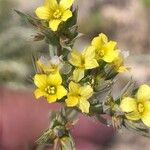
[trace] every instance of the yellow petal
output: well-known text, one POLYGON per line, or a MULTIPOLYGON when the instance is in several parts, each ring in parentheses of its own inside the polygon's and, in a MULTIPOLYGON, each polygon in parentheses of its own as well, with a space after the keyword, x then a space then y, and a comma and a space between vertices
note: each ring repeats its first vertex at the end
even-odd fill
POLYGON ((64 12, 61 19, 63 21, 67 21, 71 16, 72 18, 72 12, 69 10, 68 10, 64 11, 64 12))
POLYGON ((85 58, 91 58, 91 59, 95 58, 95 47, 94 46, 90 46, 86 48, 85 48, 82 53, 85 58))
POLYGON ((51 103, 56 102, 57 98, 57 97, 56 93, 55 95, 48 95, 47 98, 48 103, 51 103))
POLYGON ((57 0, 45 0, 44 6, 48 8, 49 9, 56 10, 58 6, 57 0))
POLYGON ((44 92, 42 90, 38 89, 37 88, 34 92, 34 94, 36 98, 37 99, 43 96, 44 94, 44 92))
POLYGON ((150 86, 145 84, 143 85, 141 85, 138 90, 137 95, 137 99, 138 99, 141 100, 139 99, 146 100, 150 100, 150 86))
POLYGON ((110 52, 106 53, 102 59, 106 62, 110 63, 114 61, 118 56, 118 52, 116 51, 108 51, 110 52))
POLYGON ((91 69, 99 66, 99 65, 95 58, 95 48, 92 46, 90 46, 83 51, 83 56, 85 60, 85 64, 83 65, 85 65, 85 69, 91 69))
POLYGON ((57 86, 57 98, 60 99, 67 95, 67 91, 64 87, 60 85, 61 86, 57 86))
POLYGON ((34 77, 34 81, 35 85, 39 88, 43 88, 42 89, 46 87, 47 83, 47 79, 48 79, 47 75, 43 74, 36 74, 34 77))
POLYGON ((69 84, 69 93, 73 94, 71 93, 75 94, 78 94, 79 93, 80 85, 76 83, 71 81, 69 84))
POLYGON ((73 96, 68 96, 68 97, 65 101, 67 106, 69 107, 73 107, 77 105, 78 105, 79 100, 78 99, 77 97, 73 96))
POLYGON ((50 27, 52 31, 57 31, 58 27, 61 22, 61 20, 58 20, 54 19, 49 22, 49 27, 50 27))
POLYGON ((125 115, 127 119, 136 121, 137 120, 141 119, 141 116, 138 111, 136 111, 128 113, 125 115))
POLYGON ((81 53, 76 50, 73 50, 71 53, 71 55, 69 61, 71 64, 77 67, 81 67, 82 65, 82 57, 81 53))
POLYGON ((89 85, 85 85, 87 86, 82 86, 80 89, 80 95, 83 97, 87 99, 91 97, 93 93, 93 90, 91 86, 89 85))
POLYGON ((38 7, 35 12, 37 16, 41 19, 49 20, 51 16, 49 12, 48 8, 47 8, 43 6, 42 7, 38 7))
POLYGON ((149 111, 150 111, 150 101, 146 100, 148 101, 143 101, 143 103, 142 103, 144 106, 144 110, 149 111))
POLYGON ((82 98, 81 98, 79 102, 79 107, 83 113, 89 113, 90 104, 86 99, 82 98))
POLYGON ((61 85, 62 81, 61 75, 58 73, 53 73, 49 75, 48 78, 48 83, 51 85, 56 85, 54 86, 58 85, 61 85))
POLYGON ((97 49, 101 48, 102 45, 107 43, 108 41, 108 39, 106 35, 102 33, 98 36, 96 37, 92 40, 92 45, 97 49))
POLYGON ((124 66, 120 66, 117 71, 117 72, 122 73, 128 71, 126 67, 124 66))
POLYGON ((80 69, 78 68, 74 70, 73 73, 73 79, 75 82, 79 82, 84 76, 84 69, 80 69))
POLYGON ((143 123, 149 127, 150 127, 150 110, 147 111, 146 110, 142 116, 141 121, 142 119, 143 123))
POLYGON ((85 59, 85 69, 92 69, 98 67, 99 65, 96 59, 85 59))
POLYGON ((116 47, 117 43, 118 42, 113 41, 109 41, 106 46, 107 47, 105 47, 107 51, 114 51, 116 47))
POLYGON ((59 6, 66 10, 67 9, 69 9, 73 4, 74 0, 61 0, 59 4, 61 5, 59 6))
POLYGON ((132 112, 137 110, 137 103, 135 99, 128 97, 124 98, 121 102, 120 107, 121 108, 123 112, 132 112))

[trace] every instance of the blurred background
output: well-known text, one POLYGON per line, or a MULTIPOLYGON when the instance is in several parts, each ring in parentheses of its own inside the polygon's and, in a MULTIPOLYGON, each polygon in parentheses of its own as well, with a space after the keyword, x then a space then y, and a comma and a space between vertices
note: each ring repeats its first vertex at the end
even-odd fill
MULTIPOLYGON (((150 0, 92 0, 92 2, 87 0, 76 0, 79 8, 79 15, 78 20, 80 32, 84 33, 86 35, 77 42, 80 42, 80 46, 76 43, 77 47, 83 47, 95 36, 102 32, 108 35, 109 38, 117 41, 120 49, 125 51, 129 51, 130 55, 126 60, 126 65, 132 68, 131 72, 120 76, 118 80, 122 81, 117 85, 117 90, 124 85, 128 80, 132 74, 133 78, 137 81, 138 84, 147 82, 150 83, 150 0)), ((19 0, 0 0, 0 87, 3 87, 19 91, 31 91, 33 87, 29 79, 34 72, 31 57, 33 53, 42 53, 40 52, 48 49, 44 42, 33 42, 32 37, 36 32, 32 27, 24 22, 14 11, 14 8, 30 14, 34 15, 34 11, 37 7, 43 3, 43 0, 25 0, 27 1, 19 0)), ((117 132, 113 138, 108 142, 104 149, 115 150, 131 150, 135 149, 139 150, 144 148, 144 150, 149 150, 150 144, 149 139, 141 137, 128 131, 123 132, 117 132)))

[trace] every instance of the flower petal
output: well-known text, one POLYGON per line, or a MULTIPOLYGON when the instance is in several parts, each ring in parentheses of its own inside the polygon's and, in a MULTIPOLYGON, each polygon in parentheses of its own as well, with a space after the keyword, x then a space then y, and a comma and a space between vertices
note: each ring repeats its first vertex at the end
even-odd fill
POLYGON ((74 70, 73 73, 73 79, 75 82, 79 82, 84 76, 84 69, 82 69, 78 68, 74 70))
POLYGON ((67 95, 67 91, 64 87, 60 85, 61 86, 57 86, 57 98, 60 99, 67 95))
POLYGON ((46 97, 49 104, 50 103, 56 102, 57 98, 57 97, 56 93, 55 95, 49 95, 46 97))
POLYGON ((69 107, 73 107, 77 105, 78 105, 79 100, 78 99, 77 97, 73 96, 68 96, 68 97, 65 101, 67 106, 69 107))
POLYGON ((137 111, 137 103, 135 99, 128 97, 124 98, 121 102, 120 107, 121 108, 123 112, 127 112, 127 113, 135 111, 137 111))
POLYGON ((110 52, 106 53, 102 59, 106 62, 110 63, 114 61, 118 56, 118 51, 108 51, 110 52))
POLYGON ((150 111, 150 101, 146 100, 148 101, 143 101, 142 105, 143 104, 144 105, 144 109, 147 111, 150 111))
POLYGON ((74 1, 75 0, 61 0, 59 4, 60 4, 60 8, 61 7, 66 10, 67 9, 71 9, 69 8, 73 5, 74 1))
POLYGON ((150 110, 146 111, 145 111, 142 116, 141 121, 142 119, 143 123, 149 127, 150 127, 150 110))
POLYGON ((66 10, 63 14, 61 20, 63 21, 67 21, 71 16, 72 18, 72 12, 70 10, 66 10))
POLYGON ((37 88, 34 92, 34 94, 36 98, 37 99, 43 96, 44 94, 44 92, 42 90, 38 89, 37 88))
POLYGON ((82 57, 81 53, 76 50, 73 50, 71 53, 71 55, 69 61, 71 64, 77 67, 81 67, 82 65, 82 57))
POLYGON ((89 113, 90 104, 86 99, 82 98, 81 98, 79 102, 79 107, 83 113, 89 113))
POLYGON ((108 39, 106 35, 102 33, 98 36, 96 37, 92 40, 92 46, 93 46, 97 49, 99 49, 102 45, 107 43, 108 41, 108 39))
POLYGON ((57 0, 45 0, 44 5, 46 7, 53 10, 57 10, 56 9, 58 6, 57 0))
POLYGON ((74 94, 78 94, 79 93, 80 85, 71 81, 69 84, 69 93, 72 94, 73 93, 74 94))
POLYGON ((39 7, 38 7, 35 12, 37 16, 41 19, 49 20, 50 18, 50 16, 49 9, 43 6, 39 7))
POLYGON ((87 86, 82 86, 80 89, 80 95, 83 97, 87 99, 91 97, 93 93, 93 90, 91 86, 89 85, 85 85, 87 86))
POLYGON ((125 115, 127 119, 136 121, 137 120, 141 119, 141 116, 138 111, 136 111, 128 113, 125 115))
POLYGON ((62 81, 62 78, 60 74, 58 73, 53 73, 49 75, 48 78, 48 83, 51 85, 56 85, 54 86, 61 85, 62 81))
POLYGON ((47 75, 43 74, 36 74, 34 77, 34 82, 37 87, 42 89, 46 87, 47 83, 47 77, 48 79, 47 75))
POLYGON ((61 22, 61 20, 54 19, 49 22, 49 27, 50 27, 52 31, 57 31, 58 27, 61 22))
POLYGON ((137 95, 137 99, 140 100, 140 99, 143 100, 150 100, 150 86, 145 84, 143 85, 141 85, 138 90, 137 95))

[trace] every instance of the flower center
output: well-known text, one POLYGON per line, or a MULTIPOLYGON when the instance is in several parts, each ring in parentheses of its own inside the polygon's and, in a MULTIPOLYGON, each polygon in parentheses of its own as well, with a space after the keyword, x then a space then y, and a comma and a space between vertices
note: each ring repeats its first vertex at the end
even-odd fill
POLYGON ((97 52, 100 57, 103 57, 105 55, 104 50, 100 49, 97 51, 97 52))
POLYGON ((54 95, 56 92, 56 87, 54 86, 48 86, 45 88, 45 92, 49 94, 50 95, 54 95))
POLYGON ((139 113, 143 113, 144 109, 144 105, 140 103, 138 105, 138 109, 139 113))
POLYGON ((62 15, 61 11, 58 9, 53 13, 53 17, 56 19, 59 19, 62 15))

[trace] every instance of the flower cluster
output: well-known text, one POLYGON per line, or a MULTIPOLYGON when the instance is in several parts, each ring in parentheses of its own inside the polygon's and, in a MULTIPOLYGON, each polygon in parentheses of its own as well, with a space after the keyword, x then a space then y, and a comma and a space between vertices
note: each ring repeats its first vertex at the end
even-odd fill
MULTIPOLYGON (((116 76, 120 73, 127 72, 129 68, 124 65, 124 59, 125 57, 123 53, 118 47, 117 42, 108 39, 106 35, 102 33, 92 39, 86 47, 82 50, 77 50, 74 46, 75 41, 82 35, 78 30, 77 19, 77 9, 73 7, 74 0, 45 0, 44 5, 35 10, 36 17, 32 17, 23 13, 16 11, 19 15, 28 20, 38 31, 34 38, 35 41, 45 40, 49 47, 49 56, 41 56, 38 60, 34 59, 34 63, 36 70, 33 80, 36 87, 34 94, 37 99, 44 97, 50 104, 55 102, 63 104, 61 110, 51 117, 51 124, 49 128, 38 141, 38 143, 47 144, 45 143, 55 144, 53 143, 63 146, 59 149, 74 149, 73 145, 73 140, 70 133, 70 127, 75 123, 74 117, 80 112, 84 113, 89 116, 94 116, 99 121, 108 125, 108 121, 113 126, 119 128, 123 126, 144 135, 149 136, 150 134, 148 128, 150 125, 150 86, 145 84, 136 89, 133 85, 133 82, 129 83, 118 97, 114 99, 112 92, 112 88, 116 81, 116 76), (63 141, 62 139, 65 139, 66 146, 63 141), (102 117, 104 116, 110 116, 108 117, 102 117)), ((57 148, 57 145, 53 146, 57 148)))
POLYGON ((36 97, 36 98, 40 98, 41 96, 45 97, 48 101, 50 103, 55 102, 59 100, 65 101, 67 106, 69 107, 73 107, 77 106, 81 111, 85 113, 89 113, 90 105, 89 100, 92 96, 94 92, 92 83, 91 82, 87 80, 86 82, 83 80, 86 80, 88 75, 89 77, 93 79, 93 82, 95 82, 96 78, 94 74, 92 74, 92 70, 93 71, 97 69, 98 70, 102 63, 102 61, 106 62, 106 64, 110 65, 114 64, 115 65, 121 70, 120 68, 124 69, 124 71, 126 71, 125 67, 121 61, 120 65, 117 61, 122 59, 121 54, 119 54, 119 50, 116 49, 116 42, 112 41, 108 42, 108 38, 105 34, 101 33, 98 37, 96 37, 92 40, 91 45, 86 48, 82 51, 79 51, 73 48, 69 54, 68 55, 66 62, 62 59, 57 56, 53 56, 52 59, 48 60, 44 57, 40 58, 37 62, 37 68, 41 69, 41 74, 36 74, 34 78, 34 82, 37 87, 38 87, 35 91, 34 93, 36 97), (62 81, 64 77, 62 73, 61 72, 61 68, 66 67, 62 65, 66 63, 69 63, 72 67, 72 69, 69 74, 67 82, 66 80, 62 81), (91 73, 89 75, 89 70, 91 73), (67 85, 69 86, 64 86, 67 85))

